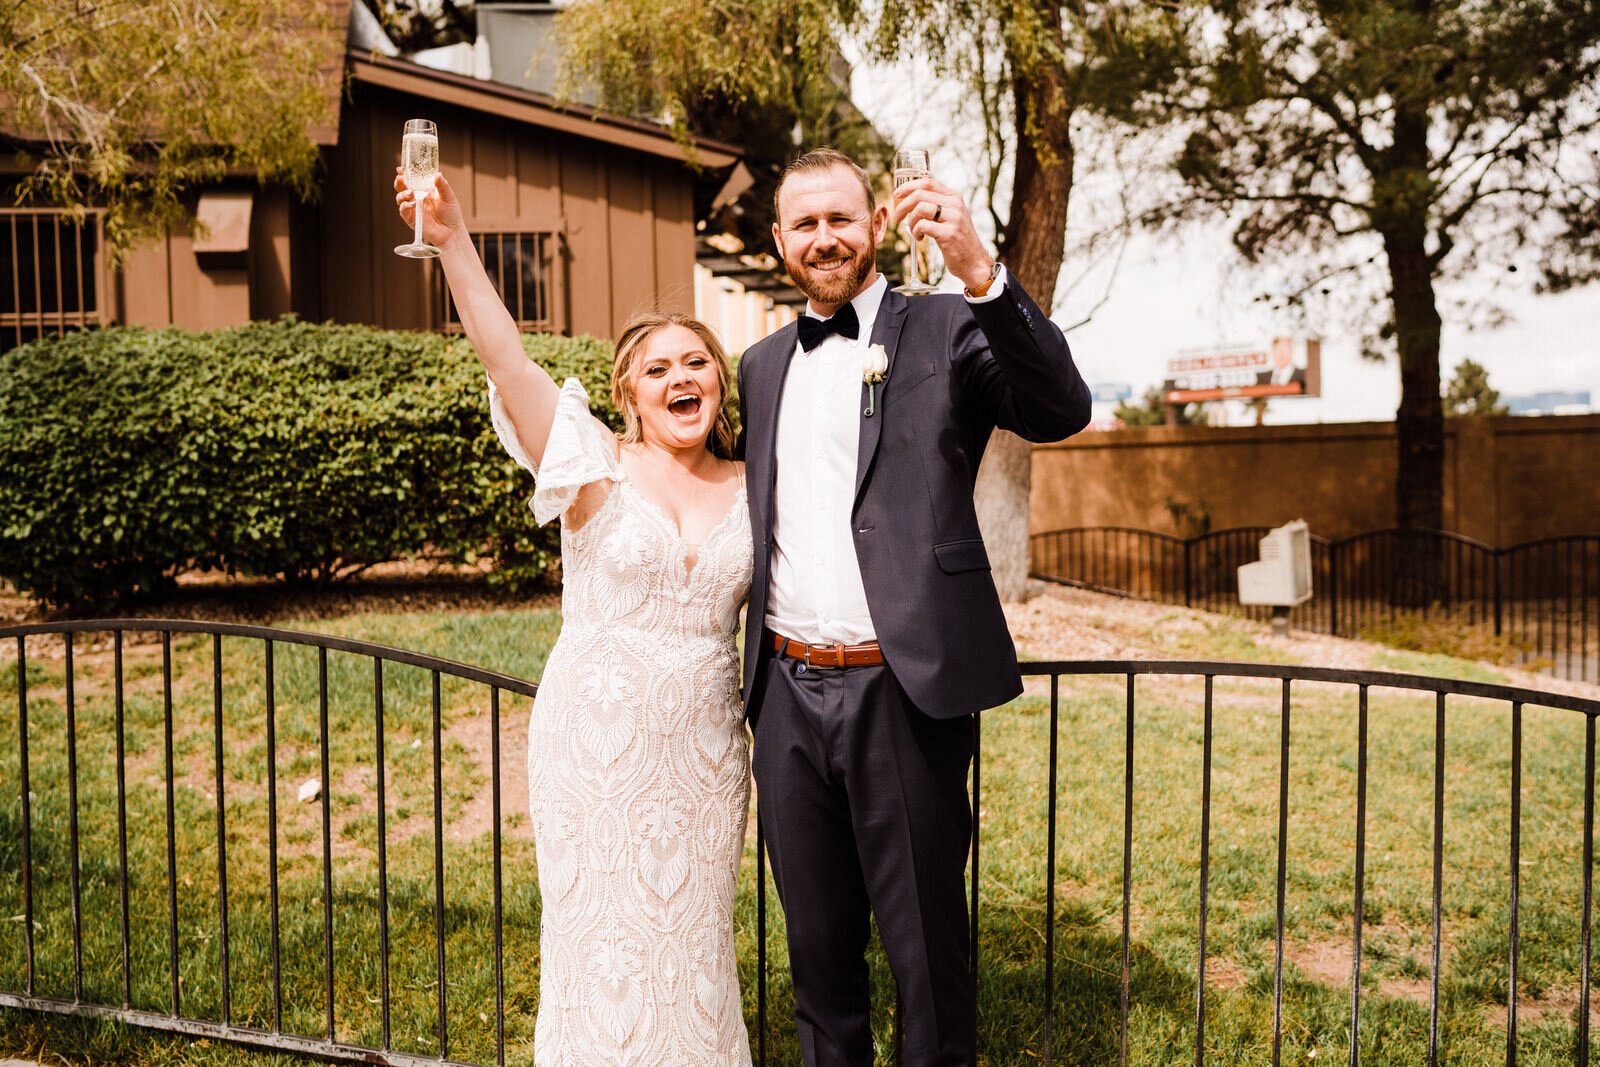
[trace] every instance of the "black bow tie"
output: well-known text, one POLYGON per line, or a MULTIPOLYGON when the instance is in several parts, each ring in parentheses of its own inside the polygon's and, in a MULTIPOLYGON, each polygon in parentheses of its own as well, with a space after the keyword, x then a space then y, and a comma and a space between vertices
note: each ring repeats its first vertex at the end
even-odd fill
POLYGON ((829 334, 836 332, 843 336, 853 339, 859 336, 859 320, 852 304, 846 303, 832 317, 825 320, 803 314, 797 321, 800 342, 804 350, 809 352, 822 342, 829 334))

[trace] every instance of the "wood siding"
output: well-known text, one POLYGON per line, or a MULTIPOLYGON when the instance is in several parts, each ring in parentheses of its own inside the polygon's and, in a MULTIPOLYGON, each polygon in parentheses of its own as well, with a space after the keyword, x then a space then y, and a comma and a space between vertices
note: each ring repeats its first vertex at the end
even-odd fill
POLYGON ((430 117, 439 125, 442 171, 461 201, 471 232, 547 232, 557 235, 551 285, 552 315, 557 332, 615 337, 630 316, 651 306, 692 311, 694 250, 691 175, 682 164, 562 132, 538 129, 458 106, 422 101, 412 95, 358 83, 342 117, 340 145, 329 150, 320 236, 323 266, 319 317, 408 329, 437 328, 440 310, 434 306, 430 274, 438 265, 395 257, 392 247, 408 239, 394 207, 391 177, 399 161, 400 133, 407 118, 430 117))
POLYGON ((429 116, 440 126, 442 170, 461 200, 472 233, 550 233, 549 316, 555 332, 614 338, 632 315, 653 308, 694 311, 693 175, 682 161, 610 142, 607 128, 593 123, 594 139, 357 81, 341 107, 339 144, 326 148, 321 202, 305 206, 286 190, 230 183, 254 191, 248 252, 238 255, 196 255, 188 228, 135 248, 113 280, 107 316, 117 322, 205 329, 293 313, 305 318, 421 331, 443 326, 435 263, 404 259, 391 250, 410 238, 394 207, 391 177, 398 162, 404 120, 429 116))

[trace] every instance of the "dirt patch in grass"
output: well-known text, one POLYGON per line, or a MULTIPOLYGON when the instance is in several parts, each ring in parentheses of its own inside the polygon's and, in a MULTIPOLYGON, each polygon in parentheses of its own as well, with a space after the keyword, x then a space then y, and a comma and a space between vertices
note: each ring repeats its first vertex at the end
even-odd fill
MULTIPOLYGON (((503 694, 500 710, 500 803, 502 836, 532 839, 532 824, 526 817, 529 804, 527 789, 527 718, 532 702, 518 696, 503 694)), ((476 715, 464 718, 445 731, 448 737, 461 741, 478 762, 484 784, 451 823, 447 832, 451 839, 467 841, 490 832, 493 826, 493 792, 489 785, 493 778, 492 725, 489 715, 476 715)))
MULTIPOLYGON (((1392 650, 1381 644, 1295 630, 1286 637, 1273 637, 1270 625, 1245 618, 1101 594, 1062 585, 1035 581, 1030 584, 1030 598, 1024 603, 1004 606, 1020 656, 1036 661, 1119 659, 1209 659, 1277 662, 1346 670, 1385 669, 1382 660, 1392 650)), ((1600 700, 1600 684, 1581 682, 1485 663, 1509 685, 1600 700)), ((1048 679, 1029 679, 1029 692, 1048 694, 1048 679)))
MULTIPOLYGON (((1552 991, 1545 997, 1518 997, 1517 1012, 1519 1025, 1536 1023, 1553 1014, 1566 1019, 1576 1027, 1580 1000, 1578 989, 1552 991)), ((1503 1029, 1507 1026, 1509 1015, 1507 1006, 1501 1005, 1486 1010, 1486 1015, 1491 1023, 1503 1029)), ((1600 1030, 1600 1012, 1595 1009, 1592 995, 1589 1016, 1591 1033, 1600 1030)))

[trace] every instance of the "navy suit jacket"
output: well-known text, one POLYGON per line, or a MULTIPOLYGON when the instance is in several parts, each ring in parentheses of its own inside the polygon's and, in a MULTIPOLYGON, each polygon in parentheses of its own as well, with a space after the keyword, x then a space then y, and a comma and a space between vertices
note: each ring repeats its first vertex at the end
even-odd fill
MULTIPOLYGON (((992 431, 997 425, 1035 443, 1062 439, 1082 429, 1090 419, 1090 396, 1062 334, 1010 276, 998 299, 973 305, 956 293, 914 297, 886 291, 869 340, 885 347, 889 366, 871 418, 862 416, 851 529, 872 622, 887 665, 914 704, 932 717, 952 718, 1006 702, 1022 690, 1014 649, 993 582, 972 499, 977 470, 992 431)), ((770 658, 760 654, 769 589, 777 422, 787 370, 797 345, 797 327, 790 323, 748 349, 738 366, 755 560, 747 621, 743 689, 749 721, 759 717, 758 668, 770 658)), ((866 410, 867 388, 861 385, 860 408, 866 410)))

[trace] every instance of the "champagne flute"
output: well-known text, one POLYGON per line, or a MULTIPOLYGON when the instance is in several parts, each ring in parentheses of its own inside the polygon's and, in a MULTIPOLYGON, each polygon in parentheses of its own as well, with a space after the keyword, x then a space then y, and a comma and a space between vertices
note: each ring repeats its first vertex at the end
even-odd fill
POLYGON ((423 216, 421 201, 424 195, 433 189, 439 170, 439 147, 436 124, 429 119, 409 119, 405 124, 402 145, 402 178, 405 185, 414 195, 414 243, 399 245, 393 250, 399 255, 410 258, 430 258, 440 255, 440 249, 424 241, 422 234, 423 216))
MULTIPOLYGON (((919 240, 908 222, 911 246, 911 264, 910 277, 893 291, 907 295, 920 295, 938 292, 937 287, 928 283, 929 264, 928 259, 929 254, 925 243, 919 249, 919 240)), ((896 189, 914 180, 931 177, 929 153, 926 149, 902 149, 895 153, 892 172, 894 185, 896 189)))

